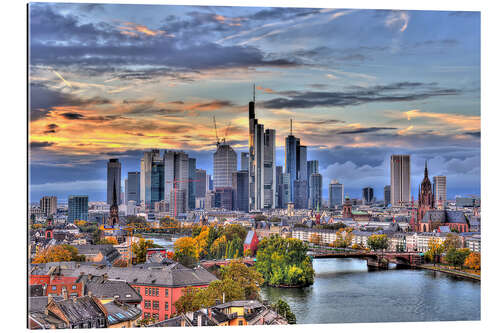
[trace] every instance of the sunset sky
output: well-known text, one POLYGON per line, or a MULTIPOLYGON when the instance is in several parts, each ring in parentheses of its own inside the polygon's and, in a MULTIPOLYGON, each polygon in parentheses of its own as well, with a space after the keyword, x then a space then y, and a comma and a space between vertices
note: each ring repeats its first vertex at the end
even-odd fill
POLYGON ((476 12, 453 12, 283 8, 207 7, 138 5, 39 4, 29 5, 30 95, 30 190, 32 202, 44 195, 57 195, 62 202, 71 194, 88 194, 91 201, 106 199, 106 163, 109 158, 119 158, 122 163, 122 180, 128 171, 139 171, 142 152, 151 148, 184 150, 197 159, 197 167, 212 173, 212 155, 215 150, 215 136, 212 118, 216 116, 219 136, 225 136, 238 153, 248 149, 248 103, 252 97, 252 85, 256 83, 256 116, 265 127, 277 130, 277 165, 284 165, 284 139, 289 131, 289 118, 294 119, 294 132, 308 148, 308 159, 318 159, 326 198, 330 179, 338 179, 351 197, 360 197, 362 187, 373 186, 378 199, 383 197, 383 186, 390 184, 389 157, 395 153, 411 154, 412 188, 415 198, 423 175, 424 161, 428 160, 430 176, 446 175, 448 179, 448 198, 480 193, 480 14, 476 12))

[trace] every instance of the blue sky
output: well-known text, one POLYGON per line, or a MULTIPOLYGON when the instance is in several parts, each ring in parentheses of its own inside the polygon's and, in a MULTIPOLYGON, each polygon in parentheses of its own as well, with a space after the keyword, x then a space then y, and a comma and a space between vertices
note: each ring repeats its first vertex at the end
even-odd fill
POLYGON ((447 175, 449 197, 480 193, 480 14, 475 12, 412 11, 286 8, 60 4, 38 3, 29 6, 30 32, 30 140, 31 200, 35 201, 45 194, 55 194, 63 200, 70 194, 90 194, 90 200, 105 200, 106 159, 117 156, 122 162, 123 179, 128 171, 139 170, 139 161, 143 151, 152 148, 185 150, 197 158, 198 166, 211 172, 215 138, 211 117, 216 116, 220 131, 238 152, 247 149, 248 135, 247 105, 252 95, 252 83, 257 85, 257 117, 266 127, 277 129, 277 165, 283 165, 283 146, 290 118, 294 118, 294 132, 309 149, 309 159, 318 159, 324 183, 324 195, 331 178, 344 183, 348 194, 359 198, 362 186, 374 186, 376 197, 382 197, 383 186, 389 184, 389 156, 394 153, 409 153, 412 157, 412 190, 415 195, 423 175, 424 160, 428 160, 430 176, 447 175))

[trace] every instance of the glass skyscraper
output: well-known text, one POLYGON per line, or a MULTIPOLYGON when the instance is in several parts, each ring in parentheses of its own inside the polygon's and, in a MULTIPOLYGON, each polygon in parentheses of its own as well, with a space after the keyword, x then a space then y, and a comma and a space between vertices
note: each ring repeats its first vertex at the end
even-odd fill
POLYGON ((74 221, 81 220, 88 221, 88 196, 84 195, 71 195, 68 199, 68 222, 73 223, 74 221))
POLYGON ((126 193, 127 202, 131 200, 136 202, 138 205, 140 202, 140 172, 135 171, 137 172, 128 172, 127 184, 126 193))
POLYGON ((339 183, 337 180, 332 180, 329 186, 329 206, 330 208, 334 208, 337 206, 343 205, 344 201, 344 185, 339 183))
POLYGON ((110 159, 107 165, 107 203, 111 205, 113 202, 113 184, 115 184, 115 189, 118 197, 117 199, 119 205, 121 202, 120 194, 121 192, 121 164, 118 159, 110 159))

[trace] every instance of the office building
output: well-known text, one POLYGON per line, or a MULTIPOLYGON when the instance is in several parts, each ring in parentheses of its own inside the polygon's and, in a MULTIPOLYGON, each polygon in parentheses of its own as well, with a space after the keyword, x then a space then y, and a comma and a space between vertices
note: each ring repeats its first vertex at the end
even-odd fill
POLYGON ((384 206, 388 207, 387 206, 391 203, 391 187, 390 185, 386 185, 384 188, 384 206))
POLYGON ((307 164, 307 146, 301 145, 299 146, 298 159, 298 165, 297 169, 298 175, 298 179, 304 180, 308 181, 307 164))
POLYGON ((68 199, 68 222, 72 223, 79 220, 88 221, 88 196, 84 195, 71 195, 68 199))
POLYGON ((232 186, 232 174, 237 171, 237 154, 229 144, 223 142, 218 144, 217 149, 213 156, 214 185, 215 189, 219 188, 230 187, 232 186))
POLYGON ((168 201, 169 203, 169 212, 170 216, 176 217, 180 214, 182 214, 186 213, 187 204, 186 201, 187 196, 186 191, 185 189, 177 188, 176 189, 172 188, 171 187, 168 201))
MULTIPOLYGON (((118 159, 113 158, 108 161, 107 166, 107 204, 113 204, 113 184, 115 184, 115 189, 117 194, 121 193, 121 164, 118 159)), ((118 204, 121 204, 120 198, 118 198, 118 204)))
POLYGON ((232 211, 233 209, 233 191, 232 187, 223 187, 219 188, 215 188, 215 202, 213 207, 216 208, 220 208, 225 210, 232 211))
POLYGON ((435 200, 434 206, 441 209, 446 207, 447 197, 446 180, 446 176, 434 176, 433 179, 433 186, 434 202, 435 200))
POLYGON ((234 209, 239 211, 248 212, 248 208, 249 202, 248 197, 249 193, 248 188, 248 170, 241 170, 234 173, 233 174, 232 189, 233 187, 233 203, 234 209))
POLYGON ((188 194, 188 209, 190 210, 194 210, 196 201, 195 200, 195 187, 197 182, 196 175, 196 159, 194 158, 189 158, 189 173, 188 194))
POLYGON ((195 198, 204 198, 206 195, 208 188, 208 179, 207 175, 206 170, 202 169, 196 169, 195 180, 197 181, 194 183, 195 189, 195 198))
POLYGON ((334 208, 340 206, 344 204, 344 185, 339 183, 337 180, 332 180, 329 186, 329 206, 330 208, 334 208))
POLYGON ((364 205, 368 205, 373 203, 374 199, 374 192, 372 187, 366 187, 362 189, 362 201, 364 205))
POLYGON ((164 200, 165 196, 165 189, 164 185, 165 177, 165 165, 163 160, 153 160, 151 168, 151 191, 150 189, 151 196, 148 208, 154 209, 154 203, 164 200))
POLYGON ((140 172, 136 171, 134 172, 128 172, 128 176, 126 180, 126 202, 133 201, 139 203, 141 199, 140 192, 141 187, 140 186, 140 181, 141 177, 140 172))
POLYGON ((240 163, 240 170, 244 170, 248 171, 249 169, 249 153, 247 152, 241 152, 240 163))
POLYGON ((322 175, 318 173, 312 173, 309 179, 309 209, 313 209, 313 210, 317 209, 319 210, 321 208, 322 204, 322 175))
POLYGON ((293 135, 292 120, 290 120, 290 133, 285 139, 285 173, 290 174, 290 198, 291 202, 295 202, 295 190, 294 181, 299 179, 306 181, 306 198, 307 196, 307 184, 308 180, 307 169, 307 147, 300 144, 300 139, 293 135))
POLYGON ((189 163, 189 155, 182 151, 166 151, 164 155, 165 173, 164 187, 165 189, 165 201, 170 202, 170 211, 173 211, 174 205, 171 196, 176 193, 177 199, 177 213, 184 212, 188 210, 189 191, 190 187, 189 188, 190 179, 189 174, 190 168, 189 163), (179 191, 174 192, 175 188, 179 191))
MULTIPOLYGON (((307 161, 307 177, 308 189, 310 190, 310 176, 314 173, 319 173, 319 161, 317 160, 310 160, 312 161, 307 161)), ((308 200, 309 198, 309 193, 310 191, 308 193, 308 200)))
POLYGON ((281 207, 284 208, 288 208, 288 203, 292 203, 291 196, 291 182, 290 178, 291 178, 289 173, 283 173, 283 181, 282 198, 281 207))
POLYGON ((307 209, 308 207, 307 192, 307 181, 304 179, 299 179, 294 181, 293 185, 294 201, 293 201, 295 210, 296 209, 307 209))
POLYGON ((275 158, 276 154, 275 137, 275 129, 266 129, 264 135, 264 196, 263 209, 272 209, 276 208, 276 164, 275 158))
POLYGON ((151 172, 153 164, 153 161, 157 162, 162 160, 159 149, 154 149, 149 152, 145 152, 141 159, 140 182, 140 189, 139 194, 140 198, 140 202, 145 205, 146 209, 155 207, 151 205, 151 172))
POLYGON ((283 167, 281 166, 276 166, 276 208, 284 208, 283 203, 283 192, 284 188, 283 179, 283 167))
POLYGON ((392 155, 390 162, 391 186, 391 206, 399 206, 410 203, 411 199, 411 180, 410 176, 411 174, 410 155, 392 155))
POLYGON ((48 217, 57 213, 57 197, 55 196, 45 196, 40 199, 40 208, 44 216, 48 217))

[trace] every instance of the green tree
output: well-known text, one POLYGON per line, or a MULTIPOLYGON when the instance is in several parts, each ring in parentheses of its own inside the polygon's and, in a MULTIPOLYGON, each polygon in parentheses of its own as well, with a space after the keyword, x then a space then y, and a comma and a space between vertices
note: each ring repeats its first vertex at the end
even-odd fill
POLYGON ((428 242, 428 251, 424 254, 426 258, 427 259, 435 264, 439 261, 439 259, 444 251, 444 247, 440 240, 436 238, 432 237, 431 237, 428 242))
POLYGON ((230 241, 236 238, 239 238, 240 240, 244 240, 246 236, 247 232, 247 230, 242 226, 238 224, 230 224, 224 228, 224 236, 225 234, 227 240, 230 241))
POLYGON ((241 261, 233 261, 228 265, 221 268, 220 273, 221 278, 223 281, 227 280, 234 281, 240 286, 244 289, 244 295, 245 299, 259 299, 260 286, 264 281, 262 274, 261 274, 253 268, 248 267, 241 261))
POLYGON ((296 317, 294 313, 291 310, 290 306, 284 300, 280 299, 278 301, 272 304, 271 308, 277 313, 286 319, 289 324, 296 324, 296 317))
POLYGON ((451 248, 451 249, 447 251, 445 258, 448 263, 455 267, 459 267, 462 268, 466 259, 469 255, 471 251, 467 248, 461 249, 451 248))
POLYGON ((374 251, 378 250, 387 249, 389 244, 388 245, 388 240, 387 235, 383 234, 375 234, 368 237, 367 245, 374 251))
POLYGON ((305 286, 312 284, 314 280, 314 273, 311 258, 307 255, 308 247, 304 242, 294 238, 284 239, 275 234, 270 237, 266 237, 260 242, 256 257, 256 268, 262 275, 266 284, 274 286, 284 285, 305 286))
POLYGON ((448 251, 453 248, 456 249, 460 248, 461 246, 461 242, 460 237, 455 233, 451 232, 447 234, 446 237, 445 241, 443 242, 443 246, 445 251, 448 251))
POLYGON ((139 263, 144 263, 146 260, 147 250, 148 248, 152 248, 154 243, 152 240, 146 240, 142 238, 137 242, 132 243, 132 251, 136 258, 136 262, 139 263))

